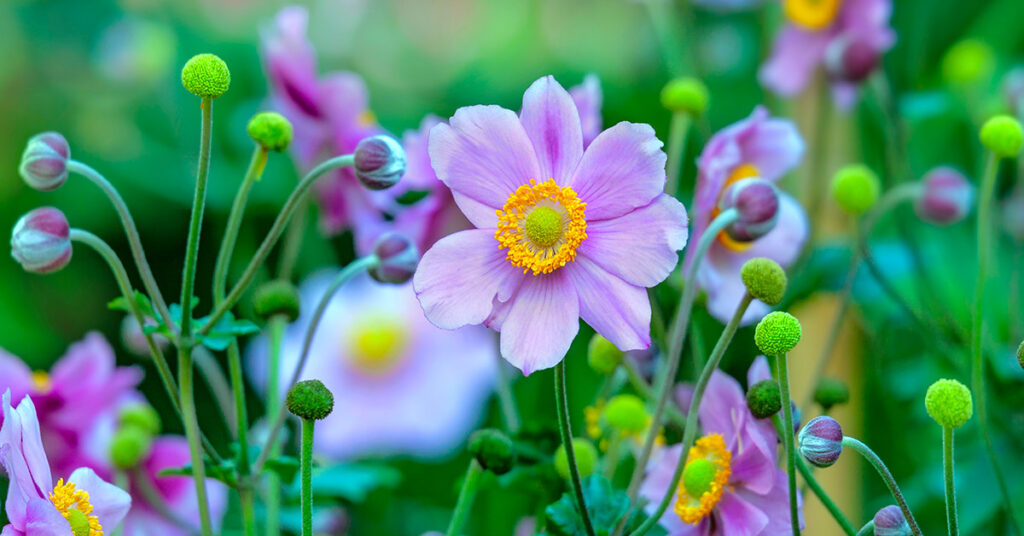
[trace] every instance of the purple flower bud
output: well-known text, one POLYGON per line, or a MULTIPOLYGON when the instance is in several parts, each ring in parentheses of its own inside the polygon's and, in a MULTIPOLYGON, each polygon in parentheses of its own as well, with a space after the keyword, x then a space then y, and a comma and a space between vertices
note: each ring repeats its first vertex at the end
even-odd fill
POLYGON ((935 168, 927 173, 923 179, 923 190, 915 203, 915 211, 922 220, 938 225, 948 225, 956 223, 964 219, 968 214, 973 203, 974 193, 973 187, 967 180, 964 175, 954 168, 944 166, 935 168))
POLYGON ((841 427, 835 419, 825 416, 820 416, 811 420, 800 432, 798 437, 800 454, 809 462, 818 467, 829 467, 837 461, 842 451, 842 443, 843 435, 841 427))
POLYGON ((828 73, 833 79, 848 82, 860 82, 866 79, 874 71, 878 64, 879 56, 878 50, 868 41, 852 36, 845 36, 833 41, 826 50, 825 57, 825 66, 828 73))
POLYGON ((72 251, 69 225, 64 215, 60 210, 50 207, 43 207, 31 211, 20 218, 12 231, 11 246, 12 255, 26 271, 43 274, 57 271, 67 265, 70 260, 72 251))
POLYGON ((398 183, 406 169, 406 158, 404 150, 398 142, 389 136, 379 135, 364 139, 357 145, 354 155, 354 163, 355 175, 365 187, 371 190, 381 190, 389 188, 398 183))
POLYGON ((758 239, 772 230, 777 222, 779 211, 779 197, 775 186, 770 182, 757 178, 748 178, 736 182, 727 189, 722 196, 719 207, 723 212, 734 207, 739 213, 739 219, 725 230, 730 237, 740 242, 748 242, 758 239))
POLYGON ((379 282, 401 284, 411 279, 416 269, 419 259, 419 254, 415 245, 407 236, 394 232, 388 232, 378 238, 373 248, 373 253, 379 260, 379 264, 369 270, 369 274, 379 282))
POLYGON ((42 191, 51 191, 61 186, 68 177, 67 164, 70 157, 70 149, 68 143, 60 133, 54 132, 44 132, 30 138, 23 153, 19 169, 19 173, 28 185, 34 189, 42 191))
POLYGON ((874 534, 877 536, 910 536, 912 532, 900 508, 894 505, 890 505, 883 508, 877 512, 874 518, 874 534))

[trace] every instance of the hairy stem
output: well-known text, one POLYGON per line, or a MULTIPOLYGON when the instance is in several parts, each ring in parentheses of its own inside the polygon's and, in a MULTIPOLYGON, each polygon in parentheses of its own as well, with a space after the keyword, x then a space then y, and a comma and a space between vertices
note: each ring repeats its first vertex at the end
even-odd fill
POLYGON ((570 418, 568 408, 568 401, 565 383, 565 358, 556 365, 554 373, 556 408, 562 444, 565 450, 571 478, 571 485, 573 489, 576 504, 588 536, 595 536, 595 532, 587 509, 583 492, 581 479, 574 450, 570 418))
POLYGON ((791 526, 793 535, 799 536, 800 532, 796 491, 796 456, 793 431, 794 427, 793 420, 793 412, 789 386, 787 357, 783 355, 775 356, 777 379, 780 386, 782 403, 782 416, 783 430, 780 439, 784 446, 786 455, 791 526))
POLYGON ((943 428, 943 457, 945 488, 945 496, 948 531, 949 536, 957 536, 959 535, 956 499, 954 484, 954 429, 945 425, 943 428))
POLYGON ((301 502, 302 536, 313 536, 312 523, 312 459, 314 428, 315 421, 311 419, 302 419, 302 431, 300 460, 301 466, 301 502))

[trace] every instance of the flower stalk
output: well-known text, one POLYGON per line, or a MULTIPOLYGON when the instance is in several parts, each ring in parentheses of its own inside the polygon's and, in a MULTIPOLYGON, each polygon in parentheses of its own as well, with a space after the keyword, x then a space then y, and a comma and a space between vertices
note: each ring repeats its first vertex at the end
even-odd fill
POLYGON ((556 365, 554 373, 555 381, 555 396, 559 427, 561 439, 566 454, 576 506, 583 521, 584 527, 588 536, 595 536, 594 528, 587 509, 583 492, 581 479, 575 454, 575 450, 572 439, 571 424, 568 408, 568 402, 565 381, 565 360, 563 359, 556 365))
POLYGON ((458 499, 455 509, 446 532, 446 536, 459 536, 468 518, 479 484, 479 480, 483 473, 483 469, 477 460, 474 457, 470 462, 466 474, 458 499))
POLYGON ((301 470, 301 505, 302 527, 302 536, 313 536, 312 523, 312 459, 313 441, 315 421, 313 419, 303 418, 302 423, 301 450, 300 456, 301 470))
POLYGON ((949 536, 959 536, 957 508, 954 481, 954 441, 953 428, 948 426, 943 426, 943 458, 945 489, 946 512, 948 531, 949 536))
POLYGON ((786 355, 775 356, 775 364, 777 379, 781 389, 783 430, 780 439, 784 445, 787 465, 788 486, 790 509, 790 517, 793 535, 799 536, 800 532, 796 491, 796 456, 793 433, 794 426, 793 421, 793 410, 790 395, 787 359, 786 355))
POLYGON ((853 449, 863 456, 875 469, 892 494, 907 521, 914 536, 922 536, 921 530, 918 525, 900 489, 888 468, 872 449, 862 442, 852 437, 844 436, 842 443, 843 447, 853 449))

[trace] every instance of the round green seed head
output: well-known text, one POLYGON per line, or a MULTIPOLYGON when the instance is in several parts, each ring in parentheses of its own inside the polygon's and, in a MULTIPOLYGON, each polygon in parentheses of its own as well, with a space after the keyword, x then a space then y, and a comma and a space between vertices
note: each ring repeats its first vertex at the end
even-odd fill
POLYGON ((135 467, 148 456, 152 443, 153 436, 145 430, 133 426, 120 429, 113 437, 110 444, 110 459, 114 466, 120 469, 127 469, 135 467))
POLYGON ((859 163, 842 167, 834 176, 831 185, 832 193, 837 203, 847 212, 853 215, 860 215, 872 207, 880 195, 880 181, 876 174, 866 166, 859 163))
POLYGON ((685 112, 695 117, 701 116, 707 109, 709 98, 709 94, 705 85, 698 79, 690 77, 672 79, 661 91, 661 103, 667 109, 674 112, 685 112))
POLYGON ((1012 116, 1006 115, 999 115, 989 119, 983 126, 980 132, 980 137, 982 144, 1000 158, 1011 158, 1018 154, 1024 144, 1024 135, 1020 122, 1012 116))
POLYGON ((286 406, 291 413, 305 420, 321 420, 325 418, 332 412, 334 403, 333 395, 320 380, 307 380, 296 383, 288 393, 286 399, 286 406))
POLYGON ((746 394, 746 398, 748 407, 755 418, 762 419, 768 418, 776 414, 780 411, 782 406, 781 397, 781 390, 777 381, 769 379, 760 381, 750 386, 746 394))
POLYGON ((273 112, 260 112, 253 116, 249 122, 247 128, 248 133, 255 142, 266 149, 280 152, 287 149, 292 139, 293 127, 289 120, 279 113, 273 112))
POLYGON ((182 70, 182 83, 186 90, 201 98, 217 98, 224 94, 229 88, 231 79, 230 72, 225 62, 215 55, 206 53, 193 56, 185 65, 182 70))
POLYGON ((72 536, 89 536, 91 532, 90 522, 86 514, 77 509, 69 509, 67 516, 67 520, 71 528, 72 536))
POLYGON ((973 414, 973 407, 971 391, 963 384, 953 379, 940 379, 933 383, 926 392, 925 404, 928 414, 942 427, 957 428, 963 425, 973 414))
POLYGON ((599 334, 595 333, 588 345, 588 365, 595 371, 603 375, 611 375, 621 363, 623 359, 624 353, 620 350, 611 342, 599 334))
POLYGON ((286 280, 276 280, 262 284, 255 292, 253 299, 253 309, 255 314, 264 320, 268 320, 277 315, 282 315, 291 322, 298 318, 300 310, 300 296, 295 286, 286 280))
POLYGON ((849 400, 850 394, 847 384, 841 380, 836 378, 825 377, 820 380, 814 392, 814 400, 818 404, 826 411, 836 405, 845 403, 849 400))
MULTIPOLYGON (((577 465, 581 479, 593 473, 598 458, 598 454, 597 450, 589 440, 581 438, 574 438, 572 443, 577 465)), ((565 480, 569 480, 571 476, 570 472, 565 448, 563 444, 558 447, 553 457, 553 461, 556 472, 565 480)))
POLYGON ((517 460, 517 454, 513 443, 507 435, 496 429, 483 429, 475 432, 469 437, 468 450, 474 456, 481 466, 497 475, 505 474, 514 466, 517 460))
POLYGON ((771 306, 778 305, 783 299, 787 286, 787 277, 785 272, 779 264, 773 260, 765 258, 754 258, 745 262, 741 269, 741 278, 749 294, 755 298, 771 306))
POLYGON ((159 416, 155 410, 149 405, 145 403, 140 403, 127 406, 120 411, 119 418, 119 424, 121 428, 136 427, 152 435, 160 433, 161 427, 161 421, 159 416))
POLYGON ((637 396, 630 394, 621 394, 610 399, 605 406, 604 417, 611 426, 623 432, 632 434, 641 433, 647 428, 649 417, 643 401, 637 396))
POLYGON ((755 329, 755 344, 764 355, 775 357, 785 355, 799 343, 802 335, 801 323, 790 313, 776 311, 768 314, 758 323, 755 329))
POLYGON ((943 77, 948 83, 956 85, 966 85, 982 81, 991 74, 994 66, 994 54, 991 47, 982 41, 975 39, 965 39, 954 44, 946 53, 942 61, 941 69, 943 77))

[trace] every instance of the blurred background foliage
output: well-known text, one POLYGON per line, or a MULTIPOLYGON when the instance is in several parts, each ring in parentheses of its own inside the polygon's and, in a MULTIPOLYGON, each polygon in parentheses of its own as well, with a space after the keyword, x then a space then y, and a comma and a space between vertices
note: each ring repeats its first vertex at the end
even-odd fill
MULTIPOLYGON (((623 0, 323 0, 305 2, 311 11, 310 36, 318 51, 321 71, 352 70, 366 78, 375 115, 393 133, 416 127, 427 112, 447 118, 459 106, 489 102, 517 110, 527 84, 549 72, 567 87, 593 71, 602 79, 605 126, 624 120, 651 123, 665 140, 670 116, 657 101, 661 86, 676 73, 698 74, 713 95, 710 111, 689 141, 684 177, 694 177, 693 161, 709 134, 767 102, 776 113, 795 117, 808 141, 808 160, 824 153, 816 181, 825 182, 841 164, 862 160, 881 173, 886 186, 914 179, 936 165, 951 164, 976 178, 982 166, 975 126, 990 112, 1007 110, 999 88, 1005 72, 1024 60, 1023 4, 1019 1, 897 0, 892 20, 899 39, 884 61, 888 83, 878 91, 867 91, 852 115, 833 114, 827 128, 816 137, 812 126, 821 112, 812 93, 786 103, 763 92, 755 76, 779 21, 778 6, 739 14, 718 14, 667 2, 653 6, 654 21, 642 3, 623 0), (991 60, 976 63, 983 74, 968 85, 950 85, 941 61, 951 45, 967 37, 989 45, 991 60), (888 105, 901 115, 894 139, 888 105), (658 27, 672 32, 660 43, 658 27)), ((259 32, 285 3, 260 0, 5 0, 0 8, 0 227, 10 229, 21 214, 41 204, 61 207, 73 225, 103 236, 127 259, 128 247, 113 211, 97 189, 77 178, 53 194, 32 191, 16 175, 24 140, 39 131, 58 130, 69 139, 74 157, 99 169, 120 189, 134 212, 152 265, 167 295, 177 294, 198 143, 200 114, 196 99, 179 86, 180 65, 196 52, 214 52, 226 60, 232 71, 231 91, 217 101, 209 202, 200 260, 198 295, 205 296, 228 204, 245 170, 251 145, 243 126, 265 103, 267 88, 259 53, 259 32)), ((862 269, 853 291, 857 302, 837 368, 852 384, 854 402, 843 423, 877 449, 902 482, 926 533, 940 533, 944 524, 939 430, 923 412, 923 390, 937 377, 968 378, 966 345, 975 268, 974 221, 947 228, 926 227, 907 207, 884 221, 871 241, 875 260, 929 327, 922 331, 862 269)), ((73 341, 96 329, 117 345, 121 317, 105 307, 118 291, 104 264, 90 251, 79 248, 69 269, 44 277, 23 272, 13 260, 0 261, 0 347, 44 369, 73 341)), ((1013 352, 1021 338, 1021 243, 1001 232, 998 262, 989 277, 990 412, 1018 509, 1024 513, 1024 389, 1013 352)), ((432 464, 390 459, 401 471, 401 481, 352 507, 353 534, 414 534, 445 525, 467 460, 461 455, 432 464)), ((791 309, 809 311, 803 354, 816 358, 831 314, 820 302, 841 286, 849 255, 849 222, 829 203, 813 218, 818 241, 792 273, 791 309)), ((1005 534, 992 476, 973 420, 957 435, 963 526, 966 534, 1005 534)), ((559 493, 557 479, 545 500, 521 492, 520 484, 485 485, 471 524, 473 534, 509 534, 517 518, 539 511, 559 493)), ((237 255, 254 250, 295 181, 295 168, 287 157, 272 157, 263 181, 255 189, 237 255)), ((519 408, 545 434, 554 427, 550 370, 516 381, 519 408)), ((583 364, 589 329, 582 330, 569 356, 571 408, 580 434, 583 407, 591 403, 600 378, 583 364)), ((854 490, 847 504, 858 521, 890 502, 880 481, 868 471, 853 470, 863 482, 831 482, 829 490, 854 490)), ((300 274, 348 259, 347 239, 321 240, 310 222, 299 266, 300 274)), ((723 366, 741 379, 754 350, 750 328, 739 333, 723 366)), ((700 340, 714 341, 722 326, 701 311, 694 320, 700 340)), ((1004 163, 998 196, 1009 196, 1017 175, 1015 161, 1004 163)), ((170 414, 153 373, 143 386, 155 405, 170 414)), ((212 410, 202 417, 215 441, 227 442, 212 410)), ((672 311, 674 292, 662 288, 662 309, 672 311)), ((495 406, 487 421, 501 423, 495 406)), ((210 395, 200 387, 200 409, 210 395)), ((847 457, 836 467, 861 463, 847 457)))

